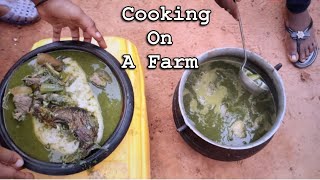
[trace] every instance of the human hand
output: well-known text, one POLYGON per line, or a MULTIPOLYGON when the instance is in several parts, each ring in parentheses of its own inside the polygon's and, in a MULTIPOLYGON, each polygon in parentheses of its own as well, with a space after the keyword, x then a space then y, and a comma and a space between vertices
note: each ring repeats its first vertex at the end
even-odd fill
MULTIPOLYGON (((218 5, 222 8, 223 8, 227 11, 237 20, 239 19, 239 16, 236 5, 234 1, 235 0, 215 0, 218 5)), ((242 0, 237 0, 235 1, 239 2, 242 0)))
POLYGON ((80 35, 79 28, 82 29, 83 33, 84 41, 87 42, 91 42, 92 37, 96 40, 101 48, 106 48, 107 46, 105 41, 103 37, 96 27, 94 21, 90 17, 85 14, 81 8, 74 4, 69 0, 48 0, 37 7, 39 13, 41 18, 49 23, 53 26, 53 41, 59 41, 60 39, 62 28, 67 27, 69 28, 71 32, 72 40, 79 40, 80 35))
POLYGON ((33 179, 34 177, 31 173, 25 172, 20 171, 24 163, 23 159, 17 153, 13 151, 11 151, 0 146, 0 178, 3 179, 16 179, 14 178, 23 179, 33 179))

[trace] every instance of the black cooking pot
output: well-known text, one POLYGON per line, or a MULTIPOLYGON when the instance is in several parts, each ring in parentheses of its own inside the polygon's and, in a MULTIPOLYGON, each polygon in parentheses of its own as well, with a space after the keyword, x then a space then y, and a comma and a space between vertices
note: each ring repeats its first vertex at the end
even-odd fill
MULTIPOLYGON (((247 51, 248 59, 246 66, 250 70, 259 74, 266 82, 274 98, 276 111, 276 119, 271 129, 263 136, 259 139, 255 141, 242 146, 236 146, 238 147, 223 145, 211 140, 197 130, 193 122, 186 114, 183 102, 183 92, 185 84, 192 70, 185 70, 182 77, 176 88, 173 98, 173 104, 172 109, 175 123, 177 130, 185 141, 194 149, 200 153, 210 158, 223 161, 234 161, 243 159, 252 156, 263 148, 272 138, 278 129, 284 117, 286 104, 286 100, 283 82, 277 71, 281 68, 281 64, 279 64, 274 67, 267 63, 263 58, 256 54, 249 51, 247 51)), ((241 64, 244 59, 243 49, 235 48, 221 48, 219 49, 215 49, 208 51, 197 57, 199 65, 211 61, 218 61, 222 59, 226 59, 241 64)))
POLYGON ((99 47, 86 42, 72 41, 63 41, 59 42, 55 42, 38 48, 25 55, 12 66, 2 81, 0 87, 0 104, 2 105, 5 92, 9 80, 13 72, 22 64, 35 57, 39 53, 46 53, 59 50, 76 50, 90 53, 98 58, 108 66, 116 77, 121 87, 123 100, 123 107, 120 121, 119 122, 111 136, 104 142, 101 149, 92 152, 84 159, 79 163, 71 164, 53 163, 40 161, 29 156, 17 147, 9 135, 6 128, 2 106, 0 112, 0 136, 1 144, 6 147, 17 152, 17 153, 21 155, 25 162, 24 166, 33 171, 50 175, 66 175, 76 173, 92 167, 106 158, 113 152, 123 139, 130 125, 132 119, 134 108, 134 97, 131 83, 125 71, 120 68, 120 63, 110 53, 99 47))

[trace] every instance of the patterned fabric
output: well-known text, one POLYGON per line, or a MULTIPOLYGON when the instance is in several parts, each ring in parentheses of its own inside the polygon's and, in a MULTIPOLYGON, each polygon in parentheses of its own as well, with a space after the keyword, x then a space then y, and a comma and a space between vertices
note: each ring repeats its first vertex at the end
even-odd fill
POLYGON ((0 0, 0 5, 8 7, 10 9, 8 13, 1 17, 0 16, 0 20, 9 23, 19 25, 23 25, 30 24, 36 22, 39 18, 38 12, 34 4, 31 0, 16 0, 12 1, 6 0, 0 0))

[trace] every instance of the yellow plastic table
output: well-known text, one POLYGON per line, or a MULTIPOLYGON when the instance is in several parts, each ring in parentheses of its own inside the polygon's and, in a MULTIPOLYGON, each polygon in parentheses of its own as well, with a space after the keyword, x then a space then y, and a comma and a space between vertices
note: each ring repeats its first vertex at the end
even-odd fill
MULTIPOLYGON (((134 92, 134 112, 132 121, 127 133, 122 141, 116 149, 104 160, 89 170, 84 171, 76 174, 65 176, 50 176, 32 172, 36 178, 99 178, 103 179, 108 178, 150 178, 150 159, 149 136, 146 105, 145 98, 144 76, 138 52, 134 44, 125 39, 117 37, 105 37, 108 47, 106 50, 110 53, 122 64, 122 54, 130 54, 136 66, 136 69, 126 71, 131 81, 134 92)), ((51 42, 51 39, 44 39, 34 44, 32 49, 42 46, 51 42)), ((69 38, 64 38, 64 40, 71 39, 69 38)), ((27 171, 31 170, 24 170, 27 171)))

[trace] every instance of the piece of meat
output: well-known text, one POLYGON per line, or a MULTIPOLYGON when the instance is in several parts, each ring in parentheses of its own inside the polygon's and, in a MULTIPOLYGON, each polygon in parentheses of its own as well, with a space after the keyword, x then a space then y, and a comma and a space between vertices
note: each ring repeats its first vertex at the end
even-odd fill
POLYGON ((105 88, 105 86, 106 86, 108 82, 112 82, 112 80, 108 73, 105 70, 101 69, 100 69, 93 73, 93 74, 90 78, 90 82, 95 86, 99 88, 105 88))
POLYGON ((22 94, 27 95, 33 94, 32 93, 32 89, 30 87, 24 86, 17 86, 9 90, 9 94, 12 94, 14 96, 19 95, 24 95, 22 94))
POLYGON ((41 82, 41 78, 33 77, 25 77, 23 80, 25 84, 25 85, 30 86, 32 86, 36 88, 40 86, 41 82))
POLYGON ((55 110, 53 114, 53 119, 55 123, 58 123, 67 124, 69 128, 75 135, 80 142, 80 148, 87 150, 94 144, 97 137, 98 125, 87 111, 81 108, 75 107, 67 107, 69 108, 64 108, 55 110))
POLYGON ((48 109, 42 106, 41 107, 41 102, 38 100, 34 100, 34 101, 33 105, 31 109, 32 109, 32 115, 36 117, 37 119, 46 124, 54 128, 56 128, 56 125, 53 119, 53 113, 48 109))
POLYGON ((61 71, 62 71, 63 62, 59 60, 58 60, 52 56, 48 54, 44 53, 39 53, 37 56, 37 63, 40 65, 45 65, 47 63, 53 66, 55 70, 60 72, 61 71))
POLYGON ((42 94, 38 91, 37 90, 34 94, 34 98, 35 100, 39 100, 41 102, 45 102, 52 105, 61 106, 74 106, 75 104, 75 103, 69 96, 57 94, 42 94))
POLYGON ((28 113, 30 112, 30 110, 32 103, 32 99, 29 95, 25 94, 18 94, 13 97, 13 102, 15 106, 14 114, 13 115, 14 119, 18 120, 19 121, 23 121, 28 113))

